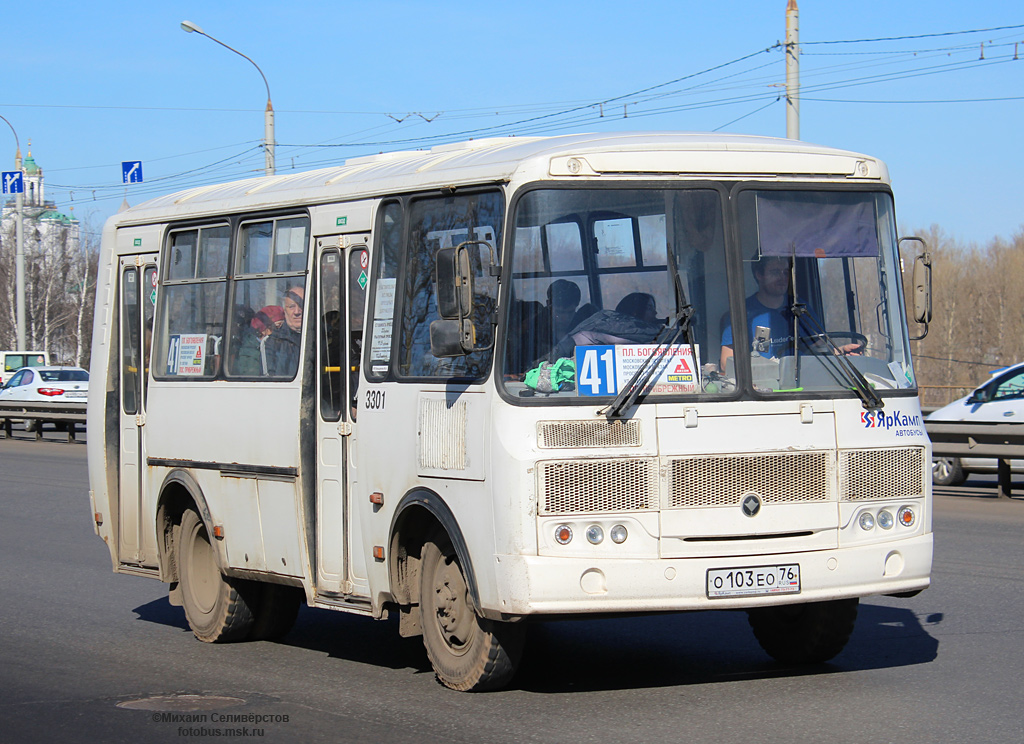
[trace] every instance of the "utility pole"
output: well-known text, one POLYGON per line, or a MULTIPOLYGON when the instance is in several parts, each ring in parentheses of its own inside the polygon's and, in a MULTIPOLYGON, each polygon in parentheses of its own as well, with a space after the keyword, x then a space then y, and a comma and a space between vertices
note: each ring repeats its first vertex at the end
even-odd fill
MULTIPOLYGON (((25 262, 23 228, 23 211, 24 205, 22 192, 17 192, 16 197, 16 260, 15 264, 16 282, 16 348, 20 350, 27 350, 26 341, 25 296, 25 262)), ((16 131, 10 121, 0 115, 0 119, 8 124, 16 141, 15 171, 22 171, 22 159, 20 151, 20 141, 16 131)))
MULTIPOLYGON (((17 323, 16 327, 17 339, 17 349, 22 350, 28 350, 26 343, 25 277, 25 262, 23 224, 24 195, 20 191, 16 196, 16 305, 17 323)), ((19 144, 16 153, 15 168, 18 172, 22 170, 22 161, 19 144)))
POLYGON ((786 40, 785 44, 786 64, 786 137, 792 139, 800 139, 799 124, 799 42, 798 19, 799 13, 796 0, 788 0, 786 12, 786 40))

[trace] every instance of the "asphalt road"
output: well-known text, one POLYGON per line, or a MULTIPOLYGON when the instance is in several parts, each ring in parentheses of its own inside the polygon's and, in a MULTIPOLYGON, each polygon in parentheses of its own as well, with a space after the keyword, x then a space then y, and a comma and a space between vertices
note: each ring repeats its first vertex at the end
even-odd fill
POLYGON ((996 501, 993 481, 969 482, 967 487, 937 492, 936 553, 933 588, 910 600, 873 597, 862 601, 859 621, 848 648, 831 663, 813 670, 785 668, 769 660, 755 643, 743 614, 723 612, 539 623, 531 627, 523 668, 508 691, 477 695, 454 693, 436 684, 419 640, 398 638, 397 625, 304 607, 294 630, 281 642, 209 646, 193 639, 180 608, 168 605, 165 587, 155 581, 112 574, 107 549, 91 530, 83 444, 0 439, 0 742, 164 742, 257 740, 271 742, 706 742, 995 742, 1024 742, 1018 673, 1024 663, 1024 500, 996 501))

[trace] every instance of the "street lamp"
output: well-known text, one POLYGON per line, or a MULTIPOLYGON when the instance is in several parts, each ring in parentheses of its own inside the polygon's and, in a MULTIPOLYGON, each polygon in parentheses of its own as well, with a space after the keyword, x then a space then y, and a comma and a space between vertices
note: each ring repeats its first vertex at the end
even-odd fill
POLYGON ((208 34, 191 21, 185 20, 180 23, 181 29, 188 33, 197 33, 204 36, 249 61, 257 70, 262 78, 267 90, 267 101, 265 113, 265 134, 264 138, 265 160, 265 169, 266 175, 274 175, 275 171, 274 134, 274 114, 272 106, 269 85, 264 74, 257 64, 249 57, 208 34))
MULTIPOLYGON (((19 191, 16 196, 16 333, 17 349, 24 351, 28 350, 26 343, 25 294, 25 262, 23 228, 23 193, 19 191)), ((22 168, 22 163, 19 138, 12 124, 4 116, 0 117, 10 127, 16 141, 15 169, 19 172, 22 168)))

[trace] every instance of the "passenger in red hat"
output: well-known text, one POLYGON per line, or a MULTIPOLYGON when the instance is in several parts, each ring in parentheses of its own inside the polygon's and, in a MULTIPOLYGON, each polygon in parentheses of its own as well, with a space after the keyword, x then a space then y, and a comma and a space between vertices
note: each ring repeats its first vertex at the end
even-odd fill
POLYGON ((234 373, 247 376, 267 376, 269 372, 265 345, 267 338, 283 326, 285 319, 285 314, 282 308, 276 305, 262 307, 249 322, 253 332, 246 334, 241 343, 235 366, 234 373))

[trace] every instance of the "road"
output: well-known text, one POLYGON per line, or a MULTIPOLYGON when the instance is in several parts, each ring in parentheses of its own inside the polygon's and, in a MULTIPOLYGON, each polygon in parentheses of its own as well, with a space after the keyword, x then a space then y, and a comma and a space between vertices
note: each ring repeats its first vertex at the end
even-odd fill
POLYGON ((704 742, 995 742, 1024 741, 1018 672, 1024 665, 1024 500, 996 501, 992 482, 939 491, 936 498, 936 560, 932 588, 913 599, 867 598, 849 647, 831 663, 813 670, 788 669, 770 661, 756 645, 743 614, 722 612, 540 623, 531 627, 524 666, 508 691, 478 695, 456 694, 435 683, 419 639, 399 639, 394 621, 378 622, 323 610, 302 609, 296 627, 282 642, 210 646, 196 641, 188 629, 181 609, 168 605, 165 586, 151 580, 112 574, 106 546, 91 532, 84 444, 0 439, 0 580, 4 596, 0 609, 0 742, 169 742, 254 739, 270 742, 704 742))

